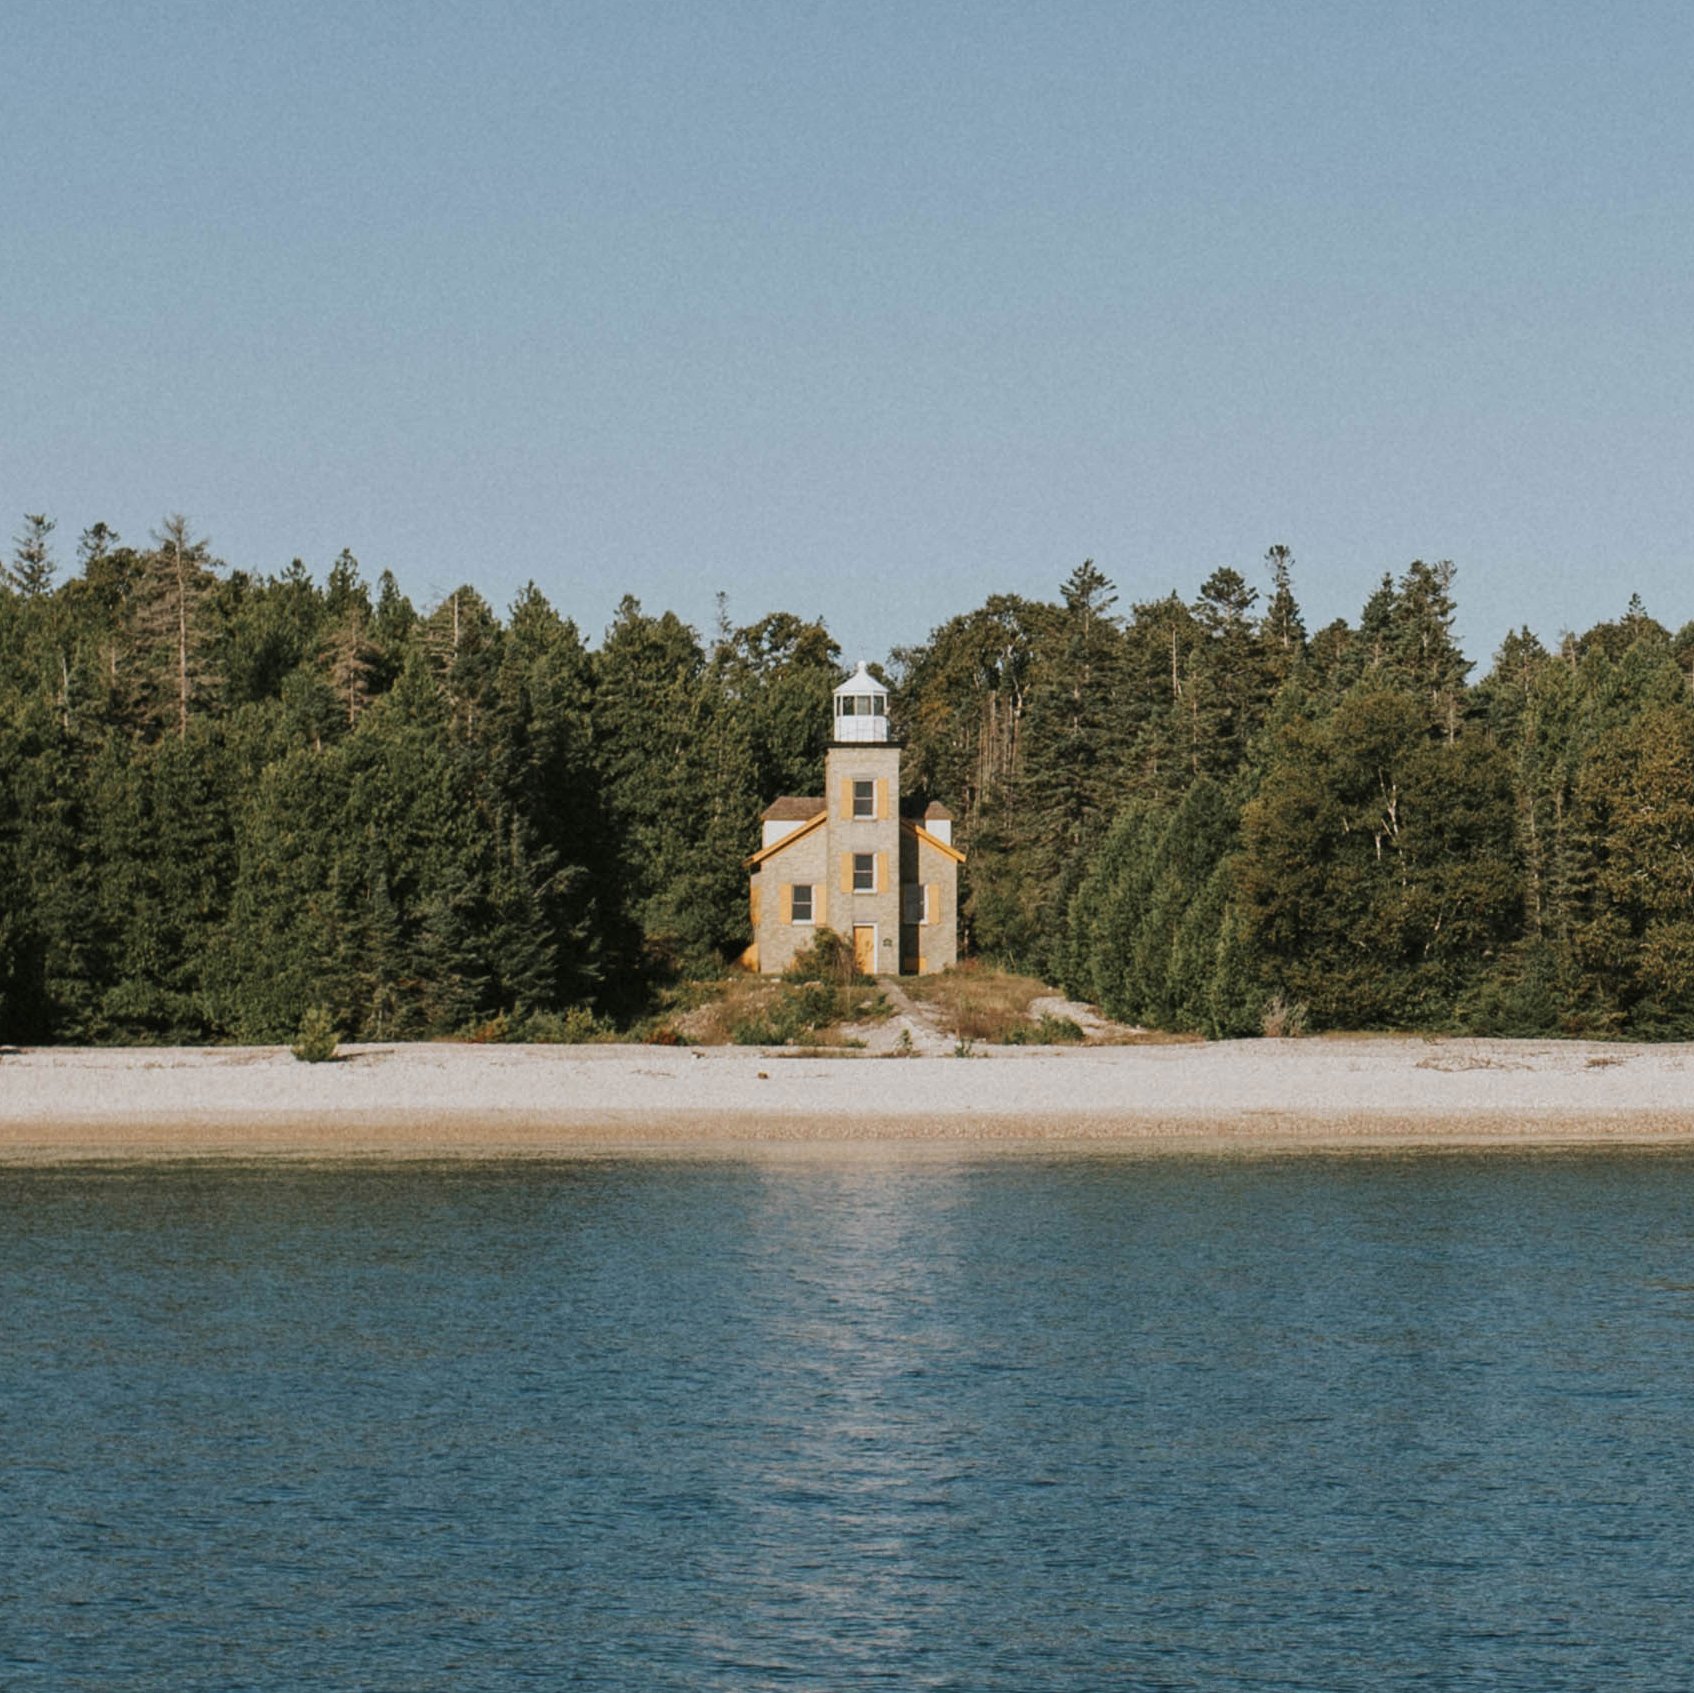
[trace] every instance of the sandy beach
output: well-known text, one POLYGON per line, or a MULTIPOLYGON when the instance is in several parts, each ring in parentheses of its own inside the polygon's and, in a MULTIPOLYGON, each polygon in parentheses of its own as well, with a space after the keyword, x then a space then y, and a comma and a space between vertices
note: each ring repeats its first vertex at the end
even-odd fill
POLYGON ((25 1049, 0 1056, 0 1162, 177 1158, 446 1158, 898 1142, 1010 1147, 1059 1142, 1190 1150, 1694 1142, 1694 1046, 1357 1038, 1047 1049, 999 1048, 966 1058, 823 1057, 732 1048, 391 1045, 351 1047, 333 1064, 303 1065, 282 1049, 25 1049))

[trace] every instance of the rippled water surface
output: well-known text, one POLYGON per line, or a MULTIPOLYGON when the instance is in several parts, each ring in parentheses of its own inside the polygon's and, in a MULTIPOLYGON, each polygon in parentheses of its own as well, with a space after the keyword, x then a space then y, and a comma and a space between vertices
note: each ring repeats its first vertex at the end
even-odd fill
POLYGON ((443 1169, 0 1171, 0 1688, 761 1688, 1678 1689, 1694 1684, 1694 1161, 1678 1156, 939 1161, 895 1156, 831 1162, 601 1162, 443 1169))

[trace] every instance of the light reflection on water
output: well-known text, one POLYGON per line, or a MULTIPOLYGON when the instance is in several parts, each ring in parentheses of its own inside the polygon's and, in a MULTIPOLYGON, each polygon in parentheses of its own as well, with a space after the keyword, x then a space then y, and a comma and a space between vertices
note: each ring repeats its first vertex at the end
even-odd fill
POLYGON ((1694 1158, 1660 1154, 1243 1159, 883 1155, 414 1168, 48 1170, 0 1172, 0 1439, 0 1687, 211 1689, 312 1683, 412 1690, 574 1685, 611 1689, 908 1688, 1672 1688, 1688 1684, 1694 1629, 1683 1619, 1694 1570, 1694 1255, 1689 1206, 1694 1158))

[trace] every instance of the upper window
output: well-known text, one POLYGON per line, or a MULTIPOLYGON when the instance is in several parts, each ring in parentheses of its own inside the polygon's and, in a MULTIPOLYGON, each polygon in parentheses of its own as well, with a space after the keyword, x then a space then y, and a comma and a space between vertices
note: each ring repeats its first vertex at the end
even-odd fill
POLYGON ((881 695, 849 695, 842 698, 839 710, 839 715, 852 716, 879 717, 885 715, 885 703, 881 695))
POLYGON ((795 924, 810 924, 814 921, 813 910, 813 897, 814 891, 812 885, 794 885, 791 890, 791 921, 795 924))
POLYGON ((873 780, 854 780, 852 787, 852 817, 860 819, 874 819, 876 815, 876 807, 875 784, 873 780))
POLYGON ((871 853, 855 853, 853 857, 853 892, 858 893, 870 893, 876 891, 876 868, 875 855, 871 853))

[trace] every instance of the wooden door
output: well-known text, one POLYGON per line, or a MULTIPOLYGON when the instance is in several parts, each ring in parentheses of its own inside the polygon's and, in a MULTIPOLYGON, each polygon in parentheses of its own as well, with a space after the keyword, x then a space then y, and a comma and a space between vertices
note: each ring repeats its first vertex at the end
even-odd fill
POLYGON ((876 970, 876 929, 874 925, 854 925, 852 933, 855 962, 857 968, 862 974, 873 975, 876 970))

